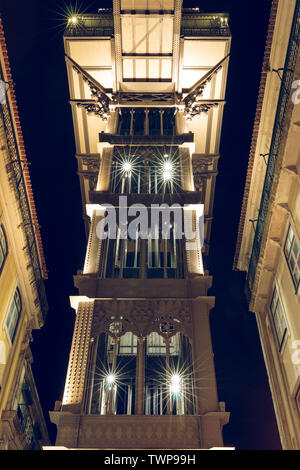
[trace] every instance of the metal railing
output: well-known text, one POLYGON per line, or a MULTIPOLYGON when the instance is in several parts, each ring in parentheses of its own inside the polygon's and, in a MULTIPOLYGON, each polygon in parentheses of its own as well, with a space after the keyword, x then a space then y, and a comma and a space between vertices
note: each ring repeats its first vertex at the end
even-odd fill
MULTIPOLYGON (((26 242, 26 251, 30 259, 33 276, 31 281, 37 292, 43 319, 44 321, 48 311, 48 307, 42 273, 34 226, 32 219, 29 200, 26 189, 26 185, 23 173, 23 168, 24 164, 20 157, 17 140, 12 122, 11 112, 8 103, 0 105, 0 117, 3 125, 8 147, 6 166, 10 184, 13 189, 15 196, 17 200, 22 220, 22 227, 26 242)), ((2 71, 0 69, 0 77, 3 81, 2 71)))
MULTIPOLYGON (((228 15, 224 14, 216 14, 214 15, 197 13, 183 12, 181 26, 181 35, 188 36, 230 36, 230 30, 228 24, 228 15)), ((114 36, 114 27, 113 14, 108 12, 91 15, 78 15, 77 18, 76 23, 68 22, 63 36, 114 36)))
POLYGON ((282 77, 282 81, 280 90, 271 143, 269 157, 261 199, 260 207, 256 227, 252 249, 252 252, 248 268, 246 283, 246 294, 250 302, 256 273, 257 265, 260 254, 269 206, 272 191, 273 183, 278 156, 280 149, 286 116, 291 93, 295 67, 298 54, 300 39, 300 0, 297 0, 295 10, 291 31, 287 52, 285 64, 282 77))
POLYGON ((228 23, 228 15, 224 14, 219 14, 212 15, 197 13, 184 13, 184 11, 182 15, 181 28, 181 35, 186 36, 230 36, 230 31, 228 23))
POLYGON ((76 24, 68 23, 64 32, 64 36, 111 36, 114 34, 113 15, 105 13, 107 14, 89 15, 78 16, 76 24))

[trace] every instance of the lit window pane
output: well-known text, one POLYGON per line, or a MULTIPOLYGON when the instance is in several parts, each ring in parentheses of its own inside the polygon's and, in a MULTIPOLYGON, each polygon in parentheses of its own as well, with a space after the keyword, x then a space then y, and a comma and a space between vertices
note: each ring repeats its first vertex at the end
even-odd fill
POLYGON ((275 288, 273 295, 273 299, 271 304, 270 307, 272 315, 277 338, 278 340, 279 346, 281 346, 285 333, 287 328, 285 319, 284 310, 279 297, 278 296, 277 289, 275 288), (274 301, 275 297, 277 299, 276 306, 274 302, 274 301))
POLYGON ((290 225, 289 229, 285 244, 284 251, 286 259, 295 288, 297 290, 299 286, 299 277, 300 263, 299 244, 290 225))
POLYGON ((12 343, 16 332, 17 326, 21 311, 22 307, 19 289, 17 288, 15 292, 12 300, 9 307, 8 313, 6 319, 6 326, 9 337, 12 343))
POLYGON ((0 272, 4 264, 7 253, 7 246, 6 239, 3 226, 0 226, 0 272))
POLYGON ((290 266, 293 273, 295 266, 295 262, 293 256, 291 256, 290 261, 290 266))

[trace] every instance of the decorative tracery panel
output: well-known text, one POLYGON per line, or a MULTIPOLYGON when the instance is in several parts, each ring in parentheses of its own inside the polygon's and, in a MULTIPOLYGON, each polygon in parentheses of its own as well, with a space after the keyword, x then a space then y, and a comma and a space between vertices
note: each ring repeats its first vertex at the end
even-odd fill
POLYGON ((174 336, 177 332, 181 332, 188 337, 192 338, 191 311, 191 301, 187 300, 152 300, 96 300, 92 329, 92 336, 97 336, 104 332, 115 338, 122 336, 127 332, 131 332, 138 337, 145 337, 154 331, 164 337, 169 337, 174 336))

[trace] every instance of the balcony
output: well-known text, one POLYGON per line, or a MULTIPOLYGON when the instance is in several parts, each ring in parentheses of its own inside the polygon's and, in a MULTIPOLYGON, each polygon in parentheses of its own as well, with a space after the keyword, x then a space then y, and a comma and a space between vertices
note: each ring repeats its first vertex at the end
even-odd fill
POLYGON ((79 274, 74 277, 74 282, 79 291, 79 295, 86 296, 92 298, 185 298, 203 296, 207 296, 207 289, 211 287, 212 277, 199 275, 192 279, 178 279, 169 278, 163 279, 159 278, 145 279, 137 279, 129 278, 125 279, 111 278, 102 279, 93 274, 79 274))
POLYGON ((112 36, 114 33, 113 21, 113 17, 112 10, 108 10, 104 13, 98 14, 83 15, 77 18, 76 25, 71 22, 68 23, 64 33, 64 37, 69 37, 100 36, 112 36))
POLYGON ((182 14, 181 29, 181 35, 186 36, 222 36, 227 37, 231 35, 228 23, 228 15, 223 13, 219 14, 204 14, 199 12, 192 9, 184 9, 182 14))
POLYGON ((147 146, 151 145, 160 146, 158 145, 165 146, 165 145, 174 146, 181 145, 187 142, 191 144, 194 140, 194 134, 191 132, 179 135, 165 135, 161 136, 155 135, 117 135, 101 132, 99 135, 99 142, 107 142, 112 145, 143 145, 147 146))

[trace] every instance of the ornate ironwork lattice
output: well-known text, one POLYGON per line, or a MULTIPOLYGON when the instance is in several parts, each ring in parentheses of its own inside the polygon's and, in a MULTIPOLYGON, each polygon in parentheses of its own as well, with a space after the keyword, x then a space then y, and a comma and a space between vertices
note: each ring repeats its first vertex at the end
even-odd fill
POLYGON ((299 49, 300 37, 300 0, 297 0, 293 22, 282 79, 272 137, 268 162, 262 194, 258 217, 248 270, 246 285, 248 300, 250 300, 253 290, 257 267, 261 249, 269 207, 277 162, 280 149, 287 112, 291 93, 295 67, 299 49))

